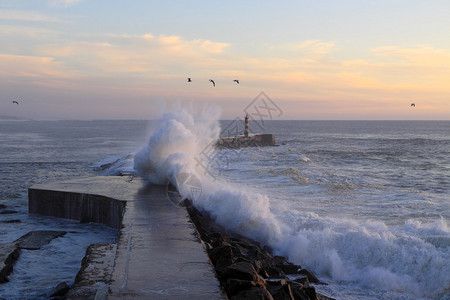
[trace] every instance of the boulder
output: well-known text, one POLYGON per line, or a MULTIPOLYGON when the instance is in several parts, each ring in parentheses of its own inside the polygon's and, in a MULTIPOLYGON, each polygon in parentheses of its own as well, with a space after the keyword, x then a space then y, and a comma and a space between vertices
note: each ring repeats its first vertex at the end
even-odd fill
POLYGON ((213 233, 207 235, 205 240, 211 244, 211 246, 216 247, 223 245, 224 241, 224 238, 223 238, 221 233, 217 232, 213 232, 213 233))
POLYGON ((224 272, 222 276, 223 280, 227 280, 229 278, 241 279, 242 280, 257 281, 258 279, 258 274, 254 268, 252 263, 246 262, 241 261, 241 262, 234 263, 227 267, 224 272))
POLYGON ((304 276, 294 279, 293 281, 298 283, 306 287, 310 286, 309 285, 309 281, 307 276, 306 275, 302 275, 304 276))
POLYGON ((270 279, 266 280, 266 285, 269 286, 277 286, 284 285, 288 283, 287 279, 270 279))
POLYGON ((298 271, 297 274, 305 275, 308 279, 309 282, 319 284, 325 284, 321 282, 320 281, 312 272, 311 272, 306 269, 302 269, 298 271))
POLYGON ((208 255, 216 270, 216 271, 219 275, 223 273, 227 267, 233 263, 233 250, 231 246, 229 245, 226 245, 215 248, 212 248, 212 249, 208 251, 208 255))
POLYGON ((285 274, 296 274, 299 269, 301 269, 301 266, 293 264, 287 261, 285 257, 279 256, 274 256, 273 259, 274 262, 276 267, 280 268, 285 274))
POLYGON ((229 300, 251 300, 255 299, 260 300, 274 300, 274 299, 267 289, 262 287, 252 287, 252 288, 242 291, 236 295, 232 296, 229 300))
POLYGON ((271 294, 274 300, 294 300, 294 298, 290 285, 286 283, 286 284, 277 285, 273 286, 268 286, 268 290, 271 294))
POLYGON ((226 283, 225 288, 226 292, 228 296, 232 296, 237 294, 244 290, 249 289, 253 287, 258 287, 256 286, 264 287, 265 285, 264 281, 261 278, 257 281, 242 280, 233 278, 229 278, 226 283))
POLYGON ((314 287, 309 287, 309 282, 320 283, 316 276, 312 273, 298 265, 288 262, 284 256, 273 256, 273 250, 265 245, 262 249, 260 243, 232 232, 228 232, 214 222, 209 215, 200 213, 187 199, 185 205, 191 218, 192 223, 194 224, 212 263, 216 271, 217 276, 229 299, 284 299, 317 300, 320 295, 316 293, 314 287), (302 275, 296 281, 290 280, 286 274, 297 274, 302 275))
POLYGON ((291 288, 293 296, 295 300, 310 300, 310 298, 304 287, 299 286, 291 285, 291 288))
POLYGON ((0 244, 0 283, 3 283, 8 282, 8 276, 13 270, 13 265, 14 263, 18 258, 20 254, 20 249, 14 244, 8 243, 10 244, 0 244))
POLYGON ((304 289, 310 300, 320 300, 318 296, 314 287, 305 287, 304 289))
POLYGON ((67 282, 61 282, 53 289, 51 294, 50 296, 51 298, 55 298, 57 299, 64 296, 69 290, 70 286, 65 283, 67 282))

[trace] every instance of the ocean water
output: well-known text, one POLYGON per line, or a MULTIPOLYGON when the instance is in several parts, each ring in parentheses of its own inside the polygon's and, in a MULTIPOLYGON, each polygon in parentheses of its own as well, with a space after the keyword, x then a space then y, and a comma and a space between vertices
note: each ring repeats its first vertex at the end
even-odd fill
POLYGON ((315 272, 329 286, 317 286, 318 290, 338 299, 450 299, 450 232, 449 228, 450 206, 450 122, 366 121, 273 121, 265 129, 276 134, 279 147, 253 148, 234 156, 222 173, 231 182, 248 184, 256 192, 268 197, 271 210, 278 221, 289 228, 281 234, 282 240, 269 242, 281 254, 315 272))
POLYGON ((93 121, 89 122, 79 121, 0 121, 0 243, 11 243, 31 230, 65 230, 67 234, 50 242, 39 250, 22 250, 13 272, 9 277, 10 281, 0 285, 0 299, 47 299, 52 289, 60 282, 73 283, 87 248, 91 243, 106 242, 115 242, 117 231, 106 226, 95 224, 81 224, 75 221, 28 214, 27 189, 34 184, 100 175, 104 172, 95 165, 107 156, 110 160, 115 156, 123 158, 140 144, 147 134, 147 122, 131 121, 93 121))
POLYGON ((368 121, 266 121, 257 127, 250 122, 250 130, 275 134, 278 146, 253 148, 213 150, 211 144, 224 128, 236 128, 242 125, 239 121, 219 122, 215 110, 195 112, 180 108, 162 116, 156 123, 155 128, 148 141, 135 155, 134 168, 138 174, 156 183, 172 182, 183 196, 190 198, 199 209, 209 212, 218 223, 273 248, 276 254, 287 256, 289 260, 313 271, 328 285, 317 286, 317 290, 337 299, 450 299, 450 233, 448 224, 450 213, 450 122, 368 121))
POLYGON ((157 121, 110 121, 0 122, 0 202, 19 213, 0 216, 0 221, 19 218, 22 223, 0 223, 0 243, 12 241, 31 229, 64 228, 73 233, 48 244, 48 257, 57 257, 69 268, 61 270, 55 278, 26 281, 50 268, 46 263, 31 267, 29 261, 40 261, 22 254, 9 283, 0 286, 0 297, 28 294, 31 288, 39 287, 41 294, 61 281, 73 280, 87 245, 93 242, 114 240, 116 231, 94 224, 80 224, 72 221, 28 215, 26 211, 26 188, 35 183, 97 175, 138 174, 155 183, 173 183, 183 196, 191 198, 199 209, 209 212, 218 223, 272 247, 276 253, 311 270, 328 285, 315 287, 321 292, 337 299, 450 299, 450 232, 449 228, 450 202, 450 121, 267 121, 256 130, 250 125, 251 130, 276 134, 277 147, 212 150, 211 144, 232 121, 218 121, 221 113, 216 109, 193 111, 182 108, 165 114, 157 121), (62 249, 79 252, 79 258, 72 254, 69 260, 62 249), (52 281, 47 286, 41 281, 52 281))

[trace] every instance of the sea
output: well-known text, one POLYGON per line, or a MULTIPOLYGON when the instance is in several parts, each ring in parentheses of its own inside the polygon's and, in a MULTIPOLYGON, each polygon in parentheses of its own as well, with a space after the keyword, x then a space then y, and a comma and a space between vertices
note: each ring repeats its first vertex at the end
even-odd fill
POLYGON ((156 120, 40 121, 0 121, 0 243, 10 243, 32 230, 65 230, 67 234, 52 241, 38 250, 23 250, 7 283, 0 284, 0 299, 46 299, 53 288, 60 282, 72 284, 88 245, 99 242, 115 242, 117 230, 102 225, 28 214, 27 189, 35 184, 100 175, 111 176, 125 175, 142 176, 152 183, 176 185, 182 197, 191 198, 198 208, 211 214, 217 223, 271 247, 275 254, 286 256, 289 260, 315 273, 326 285, 315 285, 317 291, 336 299, 450 299, 450 121, 324 121, 250 120, 250 133, 273 133, 277 146, 216 150, 212 145, 217 137, 235 134, 223 129, 236 128, 237 135, 244 130, 241 120, 219 121, 221 115, 215 111, 192 112, 186 109, 178 109, 166 113, 156 120))

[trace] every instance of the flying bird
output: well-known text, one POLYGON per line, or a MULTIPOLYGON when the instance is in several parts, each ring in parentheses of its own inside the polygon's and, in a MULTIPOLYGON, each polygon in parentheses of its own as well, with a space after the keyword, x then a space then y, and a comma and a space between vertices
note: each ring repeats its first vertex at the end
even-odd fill
POLYGON ((209 82, 211 82, 215 88, 215 84, 214 80, 210 79, 209 78, 209 82))
POLYGON ((236 82, 238 84, 239 84, 239 80, 236 79, 232 81, 236 82))
POLYGON ((12 101, 13 105, 14 103, 18 105, 19 105, 18 101, 14 101, 16 100, 12 101))
POLYGON ((192 82, 191 78, 187 78, 187 82, 192 82))
POLYGON ((415 107, 415 103, 411 103, 411 107, 415 107))

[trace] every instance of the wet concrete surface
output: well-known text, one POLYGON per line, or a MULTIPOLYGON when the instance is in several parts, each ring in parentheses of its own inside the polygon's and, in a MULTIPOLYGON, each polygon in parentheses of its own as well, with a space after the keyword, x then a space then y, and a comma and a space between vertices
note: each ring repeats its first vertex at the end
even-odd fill
MULTIPOLYGON (((95 177, 33 186, 34 199, 39 199, 39 205, 45 204, 45 199, 40 199, 39 194, 46 195, 51 191, 60 192, 98 195, 126 202, 124 213, 121 221, 122 227, 119 233, 113 271, 107 292, 103 289, 99 290, 96 298, 118 299, 225 299, 207 255, 201 244, 195 236, 195 229, 189 221, 189 217, 185 208, 177 205, 168 195, 167 186, 145 185, 141 178, 101 176, 95 177)), ((63 198, 58 201, 65 202, 63 198)))
POLYGON ((48 244, 52 240, 59 237, 67 233, 64 231, 45 231, 39 230, 41 231, 33 231, 29 232, 21 237, 15 241, 16 245, 21 249, 34 250, 38 250, 44 245, 48 244))

